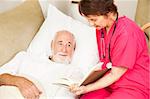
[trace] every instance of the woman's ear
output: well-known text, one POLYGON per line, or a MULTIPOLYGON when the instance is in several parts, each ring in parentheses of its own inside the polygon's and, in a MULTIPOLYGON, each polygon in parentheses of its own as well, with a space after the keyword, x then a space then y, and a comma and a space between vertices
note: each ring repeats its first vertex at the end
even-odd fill
POLYGON ((82 13, 81 12, 81 16, 85 17, 86 16, 82 13))
POLYGON ((112 12, 108 12, 106 15, 108 17, 110 17, 114 14, 112 12))
POLYGON ((107 13, 106 17, 110 19, 116 20, 116 15, 114 14, 116 13, 111 12, 107 13))

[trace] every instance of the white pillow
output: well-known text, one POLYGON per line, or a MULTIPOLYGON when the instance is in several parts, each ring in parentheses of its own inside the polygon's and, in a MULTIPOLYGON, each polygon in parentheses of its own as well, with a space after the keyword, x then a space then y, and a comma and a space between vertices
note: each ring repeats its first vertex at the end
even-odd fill
POLYGON ((47 17, 48 5, 48 0, 38 0, 42 10, 42 12, 44 16, 45 19, 47 17))
POLYGON ((60 11, 55 7, 50 4, 49 3, 48 14, 48 15, 45 21, 37 34, 31 43, 27 51, 33 54, 35 54, 39 56, 39 57, 44 55, 48 57, 51 53, 51 47, 50 49, 51 42, 56 32, 61 30, 65 30, 69 31, 75 35, 76 41, 76 49, 74 54, 73 59, 71 64, 81 67, 82 70, 83 68, 83 72, 86 73, 89 69, 90 68, 97 63, 99 59, 98 56, 97 45, 96 40, 95 29, 89 26, 71 18, 60 11))

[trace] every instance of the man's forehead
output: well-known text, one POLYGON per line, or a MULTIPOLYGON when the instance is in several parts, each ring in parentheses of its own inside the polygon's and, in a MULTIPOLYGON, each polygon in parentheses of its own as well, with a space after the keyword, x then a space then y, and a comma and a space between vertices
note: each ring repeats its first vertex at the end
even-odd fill
POLYGON ((70 41, 59 40, 56 42, 61 43, 67 43, 72 44, 72 42, 70 41))
POLYGON ((58 33, 56 36, 56 40, 59 41, 72 41, 74 38, 72 34, 68 33, 58 33))
POLYGON ((67 37, 72 38, 74 36, 69 32, 58 32, 56 36, 57 37, 67 37))

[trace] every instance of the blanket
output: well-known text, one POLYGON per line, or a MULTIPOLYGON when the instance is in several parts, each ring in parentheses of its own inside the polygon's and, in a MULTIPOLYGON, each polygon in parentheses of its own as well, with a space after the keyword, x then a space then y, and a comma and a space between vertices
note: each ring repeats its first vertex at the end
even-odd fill
MULTIPOLYGON (((42 97, 41 95, 40 99, 68 99, 73 99, 76 97, 70 92, 69 92, 68 88, 60 85, 56 85, 52 83, 56 81, 56 80, 62 77, 67 77, 79 80, 83 78, 82 72, 81 72, 79 67, 73 66, 71 64, 69 65, 58 63, 53 62, 51 61, 46 57, 39 57, 26 52, 20 52, 9 62, 0 68, 0 74, 5 73, 10 73, 14 75, 24 76, 34 82, 42 92, 42 97)), ((12 99, 23 99, 19 97, 22 96, 20 92, 16 90, 18 90, 19 89, 9 86, 2 86, 4 87, 0 87, 0 95, 1 99, 9 99, 9 97, 11 98, 12 99), (7 94, 7 90, 9 90, 8 92, 7 94), (12 94, 12 96, 10 97, 10 95, 12 94), (14 92, 12 93, 9 92, 14 92), (17 94, 14 94, 15 93, 17 94), (5 98, 6 97, 8 98, 5 98), (17 98, 18 97, 20 98, 17 98)))

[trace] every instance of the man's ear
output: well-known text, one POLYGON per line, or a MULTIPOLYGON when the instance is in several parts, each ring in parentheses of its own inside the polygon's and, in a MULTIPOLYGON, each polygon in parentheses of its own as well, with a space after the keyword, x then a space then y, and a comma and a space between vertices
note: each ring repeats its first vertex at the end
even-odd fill
POLYGON ((53 41, 52 39, 51 45, 51 49, 55 48, 54 47, 53 41))
POLYGON ((74 46, 74 52, 76 48, 76 42, 74 46))

